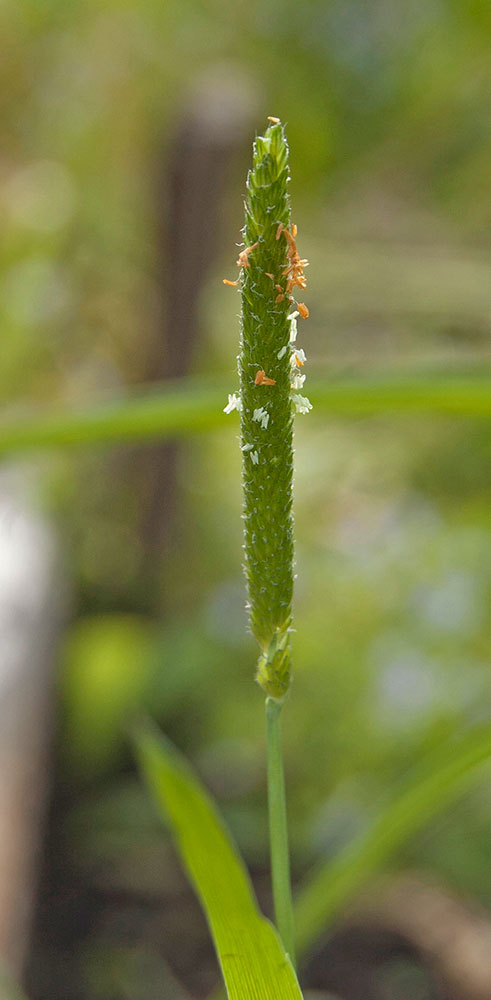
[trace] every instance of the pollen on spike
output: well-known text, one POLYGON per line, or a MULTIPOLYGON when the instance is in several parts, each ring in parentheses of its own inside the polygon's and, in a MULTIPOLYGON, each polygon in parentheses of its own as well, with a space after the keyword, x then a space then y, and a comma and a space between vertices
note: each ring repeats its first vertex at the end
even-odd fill
POLYGON ((222 279, 223 284, 224 284, 228 286, 235 287, 238 285, 238 281, 233 281, 226 279, 222 279))
POLYGON ((249 258, 249 254, 253 251, 259 246, 259 242, 255 242, 254 244, 246 248, 239 253, 237 261, 237 265, 247 268, 250 267, 249 258))
POLYGON ((256 374, 254 382, 256 386, 267 385, 275 385, 277 380, 269 378, 266 374, 264 370, 259 370, 256 374))
POLYGON ((297 306, 299 314, 304 318, 308 318, 310 314, 309 311, 308 307, 303 303, 298 303, 297 306))
POLYGON ((280 123, 280 119, 276 117, 272 116, 268 116, 266 120, 270 121, 275 124, 279 124, 280 123))

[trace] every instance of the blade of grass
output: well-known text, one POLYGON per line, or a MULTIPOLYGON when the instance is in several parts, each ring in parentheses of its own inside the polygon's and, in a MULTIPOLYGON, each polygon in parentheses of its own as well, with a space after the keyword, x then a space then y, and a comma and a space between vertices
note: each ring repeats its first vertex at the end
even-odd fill
MULTIPOLYGON (((379 815, 371 829, 354 840, 334 858, 316 869, 300 888, 294 904, 297 956, 303 960, 346 905, 372 876, 382 869, 399 850, 432 819, 457 800, 479 777, 481 768, 491 761, 491 728, 486 726, 471 730, 456 743, 440 749, 431 759, 418 766, 400 792, 379 815)), ((208 1000, 224 1000, 222 992, 216 991, 208 1000)))
POLYGON ((457 799, 478 776, 480 768, 491 760, 491 728, 487 726, 471 730, 457 742, 443 748, 427 762, 419 766, 399 795, 382 811, 372 828, 352 842, 337 857, 322 865, 308 880, 299 893, 295 907, 296 936, 298 952, 305 956, 333 919, 372 875, 385 866, 393 855, 432 818, 457 799))
POLYGON ((170 826, 182 861, 200 899, 210 927, 228 994, 229 1000, 301 1000, 302 996, 292 965, 282 946, 278 933, 270 922, 260 914, 246 869, 230 837, 209 798, 183 757, 169 741, 146 726, 136 734, 137 757, 158 808, 170 826))
MULTIPOLYGON (((0 423, 0 456, 36 449, 108 444, 116 442, 133 442, 183 436, 224 426, 223 407, 226 401, 229 382, 217 383, 190 377, 118 400, 94 403, 81 410, 60 409, 38 410, 27 415, 5 418, 0 423)), ((477 371, 462 376, 444 375, 397 375, 357 376, 309 381, 309 396, 315 407, 315 413, 323 412, 346 417, 384 414, 426 413, 487 418, 491 417, 491 376, 477 371)))
POLYGON ((27 416, 13 418, 0 424, 0 455, 37 448, 64 447, 111 443, 121 441, 135 442, 140 440, 165 439, 210 429, 225 420, 222 410, 226 398, 225 387, 199 380, 184 378, 178 381, 126 397, 94 403, 81 410, 54 408, 47 411, 40 410, 27 416))

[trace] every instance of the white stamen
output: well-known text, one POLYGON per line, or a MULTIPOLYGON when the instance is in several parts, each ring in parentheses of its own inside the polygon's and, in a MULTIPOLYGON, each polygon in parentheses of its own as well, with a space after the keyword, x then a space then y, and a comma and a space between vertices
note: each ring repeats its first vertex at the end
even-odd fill
POLYGON ((269 421, 269 412, 262 407, 254 410, 253 413, 253 420, 259 422, 264 430, 267 428, 269 421))
POLYGON ((223 412, 229 414, 235 409, 240 412, 242 408, 242 404, 240 396, 239 396, 234 393, 228 395, 228 404, 224 408, 223 412))
POLYGON ((305 364, 306 358, 305 353, 303 349, 296 349, 292 352, 297 365, 301 366, 305 364))
POLYGON ((250 451, 255 446, 251 443, 247 443, 242 446, 241 449, 244 453, 250 451))
POLYGON ((298 331, 296 317, 299 313, 294 313, 291 317, 290 343, 295 343, 297 336, 298 331))
POLYGON ((277 359, 280 360, 283 358, 287 350, 287 346, 289 345, 284 345, 278 353, 277 355, 277 359))
POLYGON ((306 378, 306 374, 302 374, 297 371, 292 375, 291 388, 296 390, 302 388, 306 378))
POLYGON ((308 398, 303 396, 299 394, 292 395, 292 400, 295 406, 297 413, 304 414, 308 413, 312 409, 312 405, 308 398))
POLYGON ((258 464, 259 462, 259 456, 257 450, 251 452, 250 455, 253 464, 258 464))

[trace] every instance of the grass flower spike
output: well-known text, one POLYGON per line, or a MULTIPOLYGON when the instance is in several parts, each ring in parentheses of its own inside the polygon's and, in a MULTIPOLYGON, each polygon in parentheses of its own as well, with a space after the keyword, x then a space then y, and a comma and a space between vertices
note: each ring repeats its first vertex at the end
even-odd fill
POLYGON ((296 244, 296 228, 290 222, 288 147, 282 123, 273 118, 264 136, 255 139, 253 165, 248 177, 244 247, 239 253, 237 263, 241 269, 239 283, 242 296, 242 334, 239 361, 245 533, 245 565, 248 584, 250 625, 261 649, 256 677, 266 693, 276 699, 282 699, 289 687, 291 673, 290 636, 292 617, 293 564, 292 479, 293 467, 293 412, 307 412, 309 405, 299 406, 293 391, 303 385, 304 377, 299 370, 305 359, 304 352, 292 347, 296 332, 296 317, 309 315, 306 306, 294 303, 293 292, 295 285, 305 289, 304 269, 308 262, 300 259, 296 244))

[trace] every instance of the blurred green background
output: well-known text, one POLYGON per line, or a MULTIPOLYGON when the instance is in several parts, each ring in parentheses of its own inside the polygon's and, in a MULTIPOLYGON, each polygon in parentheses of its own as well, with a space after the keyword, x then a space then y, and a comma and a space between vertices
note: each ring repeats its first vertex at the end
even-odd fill
MULTIPOLYGON (((235 391, 239 297, 220 280, 233 277, 252 138, 271 114, 286 122, 291 149, 291 192, 301 252, 311 260, 306 298, 311 314, 298 339, 308 356, 308 375, 481 372, 490 362, 491 9, 488 0, 316 0, 226 4, 221 0, 1 1, 0 313, 3 334, 0 391, 4 414, 17 414, 36 403, 85 404, 170 375, 226 376, 235 391)), ((228 819, 268 909, 263 704, 253 680, 255 647, 247 633, 241 557, 240 470, 236 414, 221 429, 165 448, 122 446, 52 454, 33 459, 41 501, 58 526, 74 600, 59 673, 57 749, 51 812, 29 978, 31 1000, 134 1000, 207 995, 218 979, 205 928, 132 766, 126 726, 135 711, 149 710, 195 763, 228 819)), ((394 413, 368 418, 328 418, 314 413, 297 419, 295 682, 284 725, 295 880, 368 824, 410 766, 435 745, 490 713, 490 434, 484 420, 394 413)), ((489 780, 409 846, 401 862, 489 908, 489 780)), ((381 999, 434 996, 400 984, 381 999)))

